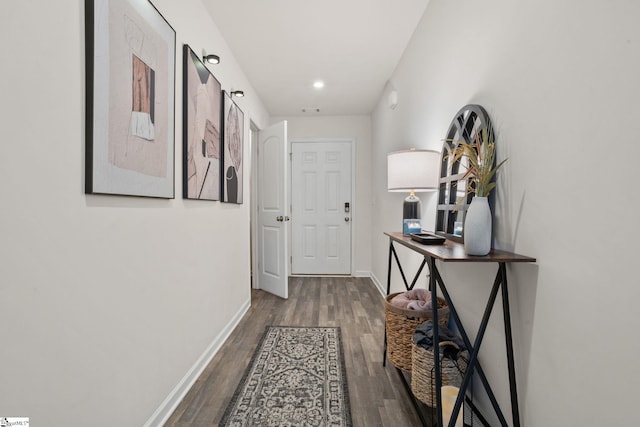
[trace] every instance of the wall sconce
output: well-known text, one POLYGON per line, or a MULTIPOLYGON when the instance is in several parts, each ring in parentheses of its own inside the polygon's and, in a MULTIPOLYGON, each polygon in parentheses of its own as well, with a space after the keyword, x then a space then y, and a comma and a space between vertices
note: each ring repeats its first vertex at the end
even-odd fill
POLYGON ((411 222, 419 224, 421 212, 421 203, 419 198, 415 196, 415 192, 433 191, 438 189, 438 172, 440 167, 441 153, 433 150, 414 149, 393 152, 388 154, 388 192, 409 192, 410 194, 403 202, 403 231, 406 235, 412 232, 421 232, 420 225, 416 231, 412 226, 408 233, 405 226, 406 220, 416 220, 411 222))
POLYGON ((244 97, 244 92, 242 90, 238 90, 234 91, 232 90, 230 93, 231 96, 242 97, 244 97))
POLYGON ((203 58, 204 61, 210 64, 219 64, 220 62, 220 57, 217 55, 211 54, 207 54, 209 55, 204 55, 203 58))

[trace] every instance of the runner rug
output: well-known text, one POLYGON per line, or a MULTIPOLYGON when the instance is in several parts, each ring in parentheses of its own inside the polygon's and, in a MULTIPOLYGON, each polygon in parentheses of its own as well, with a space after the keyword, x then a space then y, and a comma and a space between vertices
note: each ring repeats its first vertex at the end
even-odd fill
POLYGON ((348 427, 352 425, 340 329, 332 327, 294 327, 268 326, 247 370, 222 418, 220 426, 230 427, 251 426, 341 426, 348 427))

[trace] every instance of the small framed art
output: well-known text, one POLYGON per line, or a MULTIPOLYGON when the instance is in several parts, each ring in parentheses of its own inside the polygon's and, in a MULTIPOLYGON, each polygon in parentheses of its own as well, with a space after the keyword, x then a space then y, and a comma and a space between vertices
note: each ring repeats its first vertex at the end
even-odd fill
POLYGON ((222 202, 242 204, 243 200, 243 150, 244 128, 244 114, 238 107, 227 92, 223 93, 223 120, 224 124, 223 131, 223 158, 222 169, 223 173, 222 180, 222 202))

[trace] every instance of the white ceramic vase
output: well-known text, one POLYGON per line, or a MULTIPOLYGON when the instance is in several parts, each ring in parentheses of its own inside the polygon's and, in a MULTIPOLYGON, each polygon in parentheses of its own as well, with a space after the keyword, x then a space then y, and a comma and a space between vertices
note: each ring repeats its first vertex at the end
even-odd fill
POLYGON ((481 256, 487 255, 491 249, 492 225, 492 219, 487 197, 479 197, 475 196, 472 200, 465 217, 464 230, 464 245, 466 253, 470 255, 481 256))

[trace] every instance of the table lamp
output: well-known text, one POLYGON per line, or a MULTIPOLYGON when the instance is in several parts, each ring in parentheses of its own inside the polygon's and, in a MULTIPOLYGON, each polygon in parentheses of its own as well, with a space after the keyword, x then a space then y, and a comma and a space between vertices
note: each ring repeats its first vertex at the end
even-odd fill
POLYGON ((441 155, 439 151, 420 149, 412 149, 388 153, 388 164, 388 192, 410 192, 409 196, 403 202, 403 234, 409 234, 421 231, 420 219, 421 209, 421 203, 419 198, 415 196, 415 192, 433 191, 438 189, 438 172, 440 168, 441 155))

